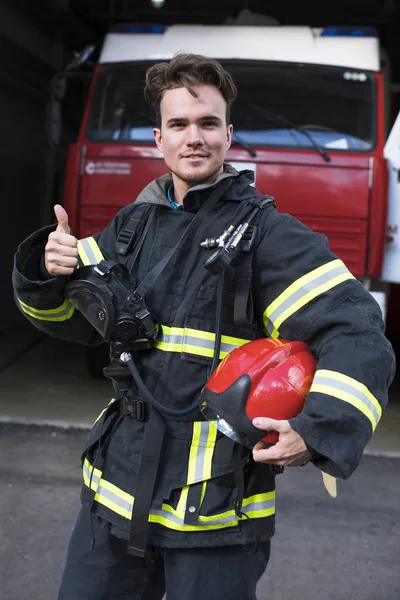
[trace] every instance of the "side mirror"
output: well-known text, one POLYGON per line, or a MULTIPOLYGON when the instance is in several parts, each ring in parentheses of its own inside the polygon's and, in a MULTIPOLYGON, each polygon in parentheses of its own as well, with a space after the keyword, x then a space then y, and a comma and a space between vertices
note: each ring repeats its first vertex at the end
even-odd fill
POLYGON ((88 61, 88 60, 92 55, 96 47, 95 45, 87 45, 82 51, 74 53, 74 57, 72 61, 66 66, 64 70, 67 71, 73 70, 79 67, 88 61))

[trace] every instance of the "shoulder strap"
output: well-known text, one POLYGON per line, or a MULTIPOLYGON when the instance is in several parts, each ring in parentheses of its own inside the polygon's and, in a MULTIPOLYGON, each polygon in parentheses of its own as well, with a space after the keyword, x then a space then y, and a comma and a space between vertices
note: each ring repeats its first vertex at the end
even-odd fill
POLYGON ((146 276, 136 289, 135 292, 139 297, 143 298, 154 283, 167 266, 173 255, 181 250, 185 241, 197 228, 208 213, 213 210, 219 199, 227 190, 232 184, 232 179, 226 179, 215 189, 214 189, 210 195, 195 215, 177 243, 146 276))
POLYGON ((125 266, 130 274, 143 245, 144 241, 149 230, 158 206, 153 204, 145 207, 145 210, 132 210, 128 218, 119 232, 116 243, 116 252, 119 258, 119 262, 125 266), (134 251, 132 251, 134 245, 134 251))

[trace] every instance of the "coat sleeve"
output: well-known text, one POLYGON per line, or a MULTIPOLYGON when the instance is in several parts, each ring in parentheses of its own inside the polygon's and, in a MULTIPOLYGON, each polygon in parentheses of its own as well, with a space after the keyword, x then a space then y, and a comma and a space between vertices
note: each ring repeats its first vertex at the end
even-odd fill
POLYGON ((336 477, 348 478, 358 465, 364 449, 375 429, 388 400, 388 389, 396 370, 393 350, 385 336, 381 310, 371 295, 330 250, 325 236, 315 233, 292 217, 273 210, 265 219, 256 253, 259 284, 259 316, 262 320, 266 335, 273 337, 306 342, 317 359, 317 368, 311 389, 302 412, 289 423, 299 433, 311 451, 313 462, 320 469, 336 477))
MULTIPOLYGON (((97 345, 103 341, 96 331, 63 294, 63 288, 67 280, 65 276, 49 276, 44 267, 44 249, 50 232, 55 229, 56 225, 46 227, 34 233, 22 242, 18 248, 14 258, 14 266, 12 275, 15 301, 18 307, 27 319, 37 328, 51 336, 88 345, 97 345)), ((126 207, 115 218, 102 233, 78 241, 79 261, 80 265, 95 264, 104 258, 116 261, 116 242, 117 234, 127 216, 130 207, 126 207)))

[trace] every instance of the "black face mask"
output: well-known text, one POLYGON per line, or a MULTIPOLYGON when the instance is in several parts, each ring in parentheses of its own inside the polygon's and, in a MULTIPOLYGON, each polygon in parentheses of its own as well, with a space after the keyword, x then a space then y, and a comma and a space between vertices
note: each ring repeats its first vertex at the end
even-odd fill
POLYGON ((102 261, 97 265, 88 266, 77 269, 70 277, 68 283, 64 286, 63 293, 96 330, 106 342, 110 343, 114 342, 129 347, 134 347, 139 344, 141 348, 153 346, 151 342, 157 338, 158 326, 156 320, 150 313, 141 297, 136 293, 133 285, 129 282, 128 271, 123 265, 110 261, 102 261))

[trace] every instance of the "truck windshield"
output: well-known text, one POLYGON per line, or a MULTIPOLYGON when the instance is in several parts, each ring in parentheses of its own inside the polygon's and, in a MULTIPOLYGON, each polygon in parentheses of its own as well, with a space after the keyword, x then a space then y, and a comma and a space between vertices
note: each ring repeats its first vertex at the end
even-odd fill
MULTIPOLYGON (((374 73, 339 67, 254 61, 221 61, 233 77, 238 88, 238 98, 232 110, 232 122, 240 140, 252 147, 278 147, 313 148, 312 140, 320 147, 328 150, 366 152, 374 148, 376 136, 375 126, 376 94, 374 73), (299 128, 310 135, 303 135, 299 128)), ((151 62, 105 65, 99 74, 86 135, 90 141, 123 143, 136 142, 153 142, 152 128, 155 124, 152 109, 145 103, 143 95, 145 72, 151 62)))

